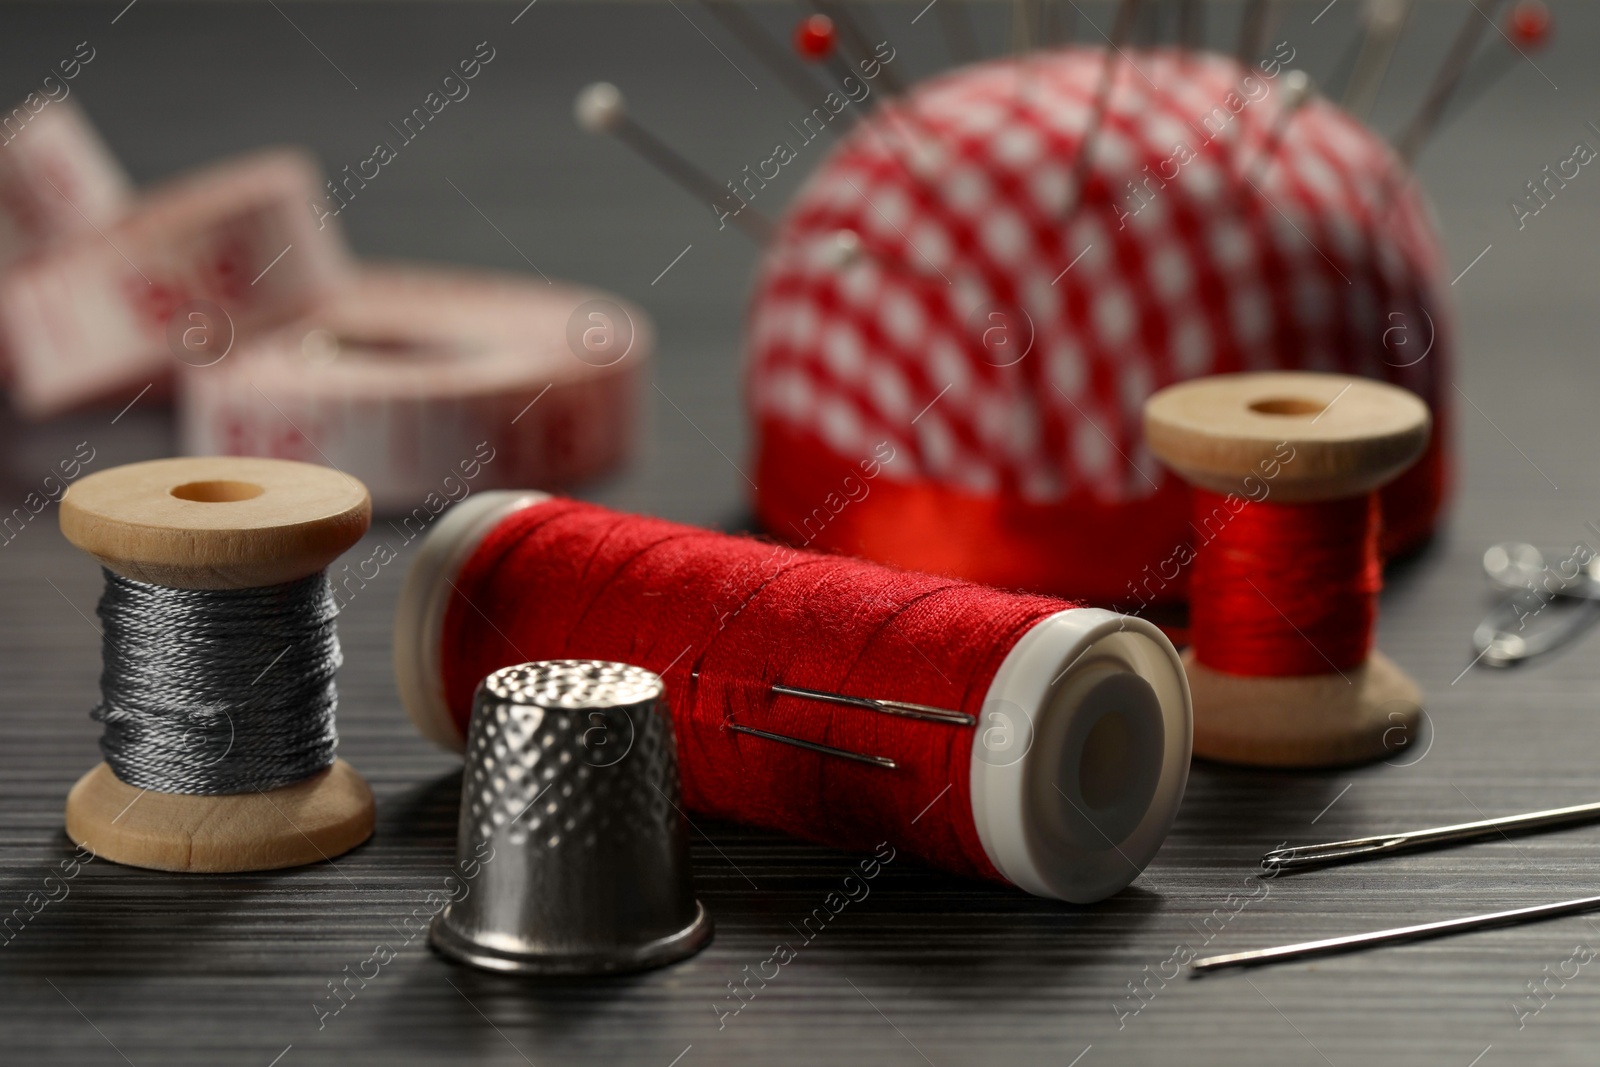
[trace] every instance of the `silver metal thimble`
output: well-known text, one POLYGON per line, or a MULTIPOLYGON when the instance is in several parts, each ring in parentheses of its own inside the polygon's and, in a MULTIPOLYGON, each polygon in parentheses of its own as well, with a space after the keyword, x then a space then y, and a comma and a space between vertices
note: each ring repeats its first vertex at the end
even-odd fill
POLYGON ((673 732, 661 677, 632 665, 592 660, 558 660, 504 667, 485 678, 476 691, 466 750, 458 836, 458 857, 463 893, 436 916, 429 931, 432 945, 446 956, 487 969, 536 974, 588 974, 649 969, 690 956, 710 940, 712 921, 693 895, 684 817, 678 808, 679 788, 673 732))

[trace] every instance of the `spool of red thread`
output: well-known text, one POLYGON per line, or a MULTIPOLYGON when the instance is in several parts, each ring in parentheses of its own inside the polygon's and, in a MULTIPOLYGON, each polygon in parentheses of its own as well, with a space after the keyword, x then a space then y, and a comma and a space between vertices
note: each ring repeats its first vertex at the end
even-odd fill
MULTIPOLYGON (((873 849, 881 842, 951 872, 1007 881, 1038 895, 1087 904, 1124 888, 1153 856, 1171 825, 1186 782, 1191 733, 1186 682, 1175 650, 1154 626, 1137 618, 673 524, 534 493, 490 492, 473 497, 445 514, 423 544, 399 601, 395 645, 397 680, 409 713, 424 734, 446 748, 461 749, 476 681, 498 667, 530 660, 599 657, 636 664, 664 676, 675 727, 685 807, 692 812, 762 826, 846 849, 873 849), (943 708, 942 722, 776 691, 773 686, 943 708)), ((627 737, 600 739, 624 759, 627 737)))
POLYGON ((1237 763, 1271 766, 1330 766, 1392 755, 1415 736, 1421 713, 1421 692, 1399 667, 1372 646, 1381 568, 1378 552, 1379 506, 1375 492, 1415 462, 1427 444, 1432 422, 1427 408, 1415 395, 1392 385, 1341 375, 1282 372, 1216 376, 1169 387, 1151 396, 1143 411, 1149 448, 1194 487, 1191 540, 1156 567, 1156 581, 1189 566, 1192 647, 1183 654, 1195 705, 1195 755, 1237 763))

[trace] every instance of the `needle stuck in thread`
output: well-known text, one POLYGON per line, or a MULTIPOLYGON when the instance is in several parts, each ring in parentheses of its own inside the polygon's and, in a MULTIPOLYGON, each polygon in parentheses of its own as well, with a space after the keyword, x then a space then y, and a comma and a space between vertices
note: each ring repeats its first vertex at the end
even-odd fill
MULTIPOLYGON (((769 688, 771 693, 820 702, 836 704, 914 720, 969 727, 976 725, 976 718, 968 713, 909 702, 854 696, 773 683, 769 688)), ((897 763, 891 758, 855 752, 729 722, 729 729, 764 739, 788 744, 822 754, 851 760, 888 769, 897 769, 897 763)))

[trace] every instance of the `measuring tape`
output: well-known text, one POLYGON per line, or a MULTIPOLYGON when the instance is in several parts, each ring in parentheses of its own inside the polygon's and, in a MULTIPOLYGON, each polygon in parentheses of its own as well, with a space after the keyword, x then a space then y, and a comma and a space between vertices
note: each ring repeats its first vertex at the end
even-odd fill
POLYGON ((630 453, 638 420, 638 393, 653 344, 653 329, 641 310, 598 291, 503 274, 406 266, 367 267, 303 319, 247 342, 211 366, 185 368, 180 378, 179 403, 183 449, 190 454, 251 455, 330 464, 363 480, 380 512, 399 513, 485 488, 570 485, 612 469, 630 453))
MULTIPOLYGON (((82 111, 71 101, 48 103, 14 133, 9 126, 0 127, 0 267, 54 240, 110 224, 126 209, 133 195, 129 179, 82 111)), ((27 113, 26 105, 19 105, 9 114, 27 113)))
POLYGON ((318 228, 307 204, 321 193, 320 171, 312 158, 298 150, 274 149, 228 161, 156 187, 114 224, 80 235, 14 264, 0 279, 0 339, 11 361, 14 404, 25 417, 39 418, 167 376, 175 361, 209 361, 212 351, 228 351, 232 340, 285 322, 308 311, 320 295, 349 275, 348 254, 336 227, 318 228), (185 341, 194 313, 206 318, 211 346, 195 352, 185 341))

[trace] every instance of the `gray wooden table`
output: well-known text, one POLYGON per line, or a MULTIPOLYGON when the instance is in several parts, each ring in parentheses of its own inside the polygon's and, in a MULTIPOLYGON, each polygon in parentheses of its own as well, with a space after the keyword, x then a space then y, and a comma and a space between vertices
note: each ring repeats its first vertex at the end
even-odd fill
MULTIPOLYGON (((1476 559, 1487 541, 1514 538, 1570 546, 1600 514, 1599 418, 1600 175, 1585 170, 1519 232, 1506 201, 1600 122, 1600 9, 1555 3, 1559 39, 1450 124, 1421 161, 1447 240, 1461 316, 1459 492, 1448 527, 1430 551, 1389 578, 1380 641, 1426 688, 1435 734, 1422 759, 1324 774, 1257 773, 1198 764, 1174 833, 1147 873, 1116 899, 1082 910, 897 864, 737 1015, 720 1022, 713 1006, 841 879, 852 857, 735 826, 701 822, 694 844, 697 889, 719 923, 713 947, 684 965, 629 980, 532 985, 448 967, 415 939, 321 1030, 312 1003, 398 930, 452 860, 457 764, 414 736, 397 705, 387 642, 401 568, 389 568, 343 617, 342 753, 374 783, 380 805, 377 837, 336 865, 234 877, 178 877, 92 862, 0 952, 0 1064, 624 1063, 660 1067, 721 1063, 1359 1064, 1594 1063, 1600 963, 1585 965, 1519 1021, 1512 1004, 1600 937, 1600 923, 1579 919, 1202 981, 1162 980, 1179 946, 1229 950, 1591 894, 1600 882, 1595 828, 1294 877, 1259 888, 1247 879, 1266 847, 1598 799, 1600 636, 1522 673, 1469 670, 1467 636, 1487 602, 1476 559)), ((496 62, 344 214, 361 253, 539 269, 627 294, 655 316, 661 339, 644 452, 628 472, 588 494, 619 507, 724 527, 745 521, 744 482, 716 453, 745 454, 735 353, 753 249, 616 146, 580 137, 568 118, 573 92, 597 77, 621 83, 653 125, 718 174, 757 159, 794 108, 771 77, 692 5, 170 3, 0 6, 0 98, 19 98, 82 39, 98 50, 74 90, 141 181, 270 141, 307 142, 333 171, 355 160, 480 40, 496 48, 496 62)), ((20 905, 71 850, 61 830, 62 798, 95 752, 97 568, 62 542, 50 510, 0 551, 0 914, 20 905)), ((171 414, 147 398, 112 425, 113 409, 31 427, 0 420, 0 510, 9 511, 77 441, 92 441, 99 467, 170 453, 171 414)), ((1421 4, 1376 116, 1394 130, 1418 97, 1464 7, 1421 4)), ((1331 70, 1353 34, 1357 2, 1291 4, 1280 29, 1314 74, 1331 70)), ((929 74, 947 63, 935 22, 911 4, 876 9, 910 71, 929 74)), ((1005 42, 1004 9, 976 13, 991 53, 1005 42)), ((1214 40, 1231 40, 1238 7, 1209 4, 1214 40)), ((762 12, 777 27, 795 16, 777 5, 762 12)), ((1086 16, 1108 26, 1106 4, 1088 4, 1086 16)))

